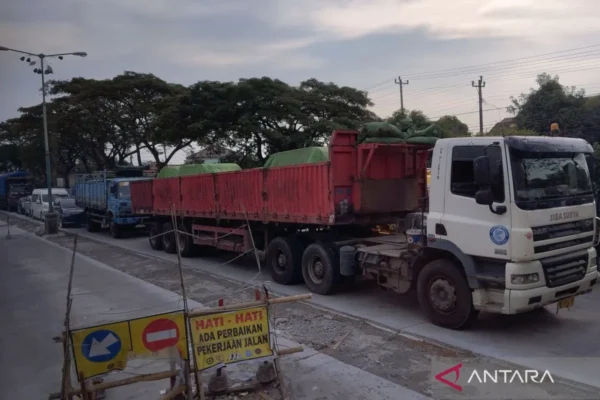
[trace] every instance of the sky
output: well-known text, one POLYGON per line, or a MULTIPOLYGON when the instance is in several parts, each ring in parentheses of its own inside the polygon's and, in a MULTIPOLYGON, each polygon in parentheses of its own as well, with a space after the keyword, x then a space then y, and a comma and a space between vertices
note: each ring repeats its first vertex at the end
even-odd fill
MULTIPOLYGON (((23 0, 0 2, 0 46, 38 53, 86 51, 87 58, 73 57, 52 61, 53 79, 69 79, 75 76, 100 79, 113 77, 127 70, 152 73, 168 81, 189 85, 200 80, 234 81, 240 78, 271 76, 295 85, 311 77, 368 91, 375 105, 372 110, 384 118, 400 107, 399 87, 393 80, 399 76, 410 82, 403 87, 405 108, 422 110, 433 119, 445 115, 456 115, 475 132, 479 130, 477 89, 471 86, 483 74, 484 131, 508 115, 503 108, 510 103, 510 96, 525 92, 535 85, 535 76, 542 72, 560 75, 562 84, 585 88, 588 94, 600 93, 600 0, 586 0, 249 0, 23 0)), ((18 115, 17 108, 41 102, 40 77, 14 53, 0 51, 0 121, 18 115)), ((173 162, 182 162, 184 155, 179 154, 173 162)))

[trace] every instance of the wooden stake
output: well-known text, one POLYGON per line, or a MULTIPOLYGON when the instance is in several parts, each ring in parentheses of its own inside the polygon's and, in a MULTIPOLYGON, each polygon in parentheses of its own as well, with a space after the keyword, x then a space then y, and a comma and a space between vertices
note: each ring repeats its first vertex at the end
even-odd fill
POLYGON ((75 262, 78 239, 78 235, 76 234, 74 239, 73 250, 71 261, 67 291, 67 299, 64 323, 63 346, 63 364, 61 386, 61 399, 65 399, 69 400, 72 396, 66 396, 66 391, 72 389, 71 385, 70 356, 69 346, 70 340, 70 315, 72 304, 72 300, 71 296, 75 262))
MULTIPOLYGON (((172 221, 176 245, 176 250, 178 261, 178 267, 183 300, 186 329, 189 337, 193 340, 191 327, 188 316, 189 312, 183 274, 182 264, 180 250, 179 233, 174 207, 172 210, 172 221)), ((189 368, 193 367, 194 375, 198 392, 199 394, 200 400, 204 400, 204 394, 201 373, 200 375, 196 369, 196 358, 194 348, 192 345, 192 353, 187 363, 189 368)), ((190 380, 190 374, 185 375, 186 380, 185 384, 190 400, 192 397, 192 388, 190 380)))
POLYGON ((83 373, 80 373, 79 376, 80 385, 81 389, 80 391, 81 397, 82 400, 90 400, 89 398, 89 394, 86 385, 86 381, 84 378, 84 377, 83 373))
POLYGON ((303 352, 304 349, 303 346, 299 346, 295 347, 283 349, 277 352, 277 356, 283 356, 301 352, 303 352))

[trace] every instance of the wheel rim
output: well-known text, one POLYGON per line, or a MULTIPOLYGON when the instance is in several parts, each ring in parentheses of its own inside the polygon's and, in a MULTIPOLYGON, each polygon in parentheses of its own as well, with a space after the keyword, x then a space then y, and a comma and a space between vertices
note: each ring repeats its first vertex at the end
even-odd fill
POLYGON ((452 282, 445 278, 441 277, 437 277, 432 280, 429 289, 429 299, 431 304, 438 312, 447 314, 452 312, 455 310, 457 301, 456 289, 452 282))
POLYGON ((282 252, 284 251, 279 250, 274 256, 271 264, 272 264, 273 268, 276 272, 281 273, 285 272, 287 269, 287 264, 288 264, 286 255, 282 252))
POLYGON ((173 232, 169 232, 171 233, 165 233, 164 236, 164 242, 163 242, 165 247, 170 248, 172 244, 174 239, 174 235, 173 232))
POLYGON ((322 282, 325 276, 325 268, 323 262, 320 258, 315 256, 310 259, 308 266, 308 273, 310 278, 313 282, 318 284, 322 282))

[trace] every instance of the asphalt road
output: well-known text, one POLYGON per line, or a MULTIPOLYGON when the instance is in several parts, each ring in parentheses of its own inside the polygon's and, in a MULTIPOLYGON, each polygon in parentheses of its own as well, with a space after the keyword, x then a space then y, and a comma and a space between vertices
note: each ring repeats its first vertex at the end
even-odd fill
MULTIPOLYGON (((374 324, 398 330, 405 334, 421 336, 436 341, 531 368, 542 369, 549 368, 559 376, 590 385, 600 387, 598 376, 600 369, 600 293, 598 289, 587 295, 578 297, 572 310, 562 310, 557 314, 553 307, 533 313, 514 316, 482 315, 476 326, 468 331, 453 331, 434 326, 423 318, 414 299, 383 291, 370 285, 355 291, 329 296, 313 295, 312 304, 326 307, 338 312, 366 320, 374 324)), ((202 258, 184 259, 184 265, 240 282, 251 281, 255 276, 256 267, 251 260, 222 264, 234 256, 230 254, 213 258, 202 258)), ((106 232, 89 233, 84 229, 67 229, 81 235, 147 255, 176 262, 176 256, 152 250, 142 233, 121 239, 113 239, 106 232)), ((269 288, 278 293, 288 295, 305 293, 307 289, 303 285, 285 286, 270 282, 269 288)))

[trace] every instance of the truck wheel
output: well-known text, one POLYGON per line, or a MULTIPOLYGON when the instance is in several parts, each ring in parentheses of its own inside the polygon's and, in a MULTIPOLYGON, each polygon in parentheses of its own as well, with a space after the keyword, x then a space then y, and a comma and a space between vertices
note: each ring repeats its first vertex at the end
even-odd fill
POLYGON ((113 218, 111 217, 110 216, 109 228, 109 232, 112 237, 116 239, 121 238, 122 236, 122 230, 120 226, 114 222, 113 218))
POLYGON ((193 241, 192 237, 186 228, 184 224, 180 224, 178 229, 179 231, 178 235, 179 237, 179 248, 181 257, 191 257, 195 255, 196 251, 196 247, 193 241))
POLYGON ((175 254, 176 248, 175 235, 173 231, 173 225, 169 222, 165 222, 162 227, 162 233, 163 250, 167 253, 171 254, 175 254))
POLYGON ((471 290, 466 279, 453 261, 442 259, 430 261, 418 275, 417 290, 418 299, 422 310, 429 319, 436 325, 452 329, 465 329, 476 320, 478 313, 473 306, 471 290))
POLYGON ((288 285, 298 283, 302 280, 301 266, 302 254, 302 243, 295 237, 277 237, 269 243, 266 255, 267 266, 270 271, 272 279, 279 284, 288 285))
POLYGON ((302 259, 302 273, 305 282, 310 291, 319 294, 325 295, 334 293, 339 287, 341 278, 339 268, 339 263, 336 263, 337 258, 331 247, 320 243, 313 243, 305 249, 302 259))
POLYGON ((153 250, 163 250, 163 243, 162 239, 161 232, 157 223, 152 223, 149 230, 149 241, 150 245, 153 250))
POLYGON ((100 229, 100 224, 95 221, 92 220, 92 216, 88 214, 87 217, 87 231, 90 232, 98 232, 100 229))

